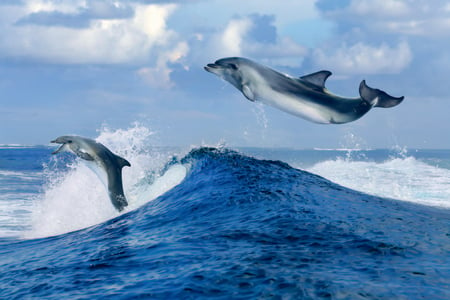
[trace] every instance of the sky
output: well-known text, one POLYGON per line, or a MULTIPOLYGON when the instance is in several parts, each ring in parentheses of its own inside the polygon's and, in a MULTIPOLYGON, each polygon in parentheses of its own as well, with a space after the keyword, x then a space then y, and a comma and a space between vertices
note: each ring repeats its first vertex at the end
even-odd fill
POLYGON ((188 1, 140 0, 1 0, 0 8, 0 144, 46 144, 57 136, 71 134, 95 138, 104 127, 114 130, 145 126, 154 131, 154 144, 174 146, 223 144, 233 146, 318 148, 450 148, 449 132, 450 86, 447 81, 450 68, 450 1, 406 0, 265 0, 192 0, 188 1), (391 109, 375 108, 357 121, 340 125, 314 124, 271 107, 250 102, 234 87, 204 70, 203 66, 220 58, 233 56, 246 57, 294 77, 301 76, 321 70, 330 70, 333 74, 325 84, 332 93, 357 98, 359 84, 364 78, 369 86, 381 89, 394 96, 405 96, 403 103, 391 109))

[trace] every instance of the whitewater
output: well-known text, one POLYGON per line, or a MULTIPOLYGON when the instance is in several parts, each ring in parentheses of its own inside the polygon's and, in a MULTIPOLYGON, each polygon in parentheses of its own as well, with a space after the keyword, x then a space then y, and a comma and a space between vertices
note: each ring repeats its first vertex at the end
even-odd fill
POLYGON ((288 149, 228 148, 224 146, 153 147, 154 132, 143 126, 136 124, 125 130, 102 129, 96 139, 115 153, 129 160, 132 167, 123 169, 123 183, 129 206, 121 214, 113 208, 98 170, 72 155, 51 156, 54 147, 9 145, 0 148, 0 299, 29 297, 50 299, 124 298, 198 299, 203 298, 232 299, 274 298, 293 299, 424 299, 448 299, 450 295, 450 150, 420 150, 399 148, 370 150, 354 149, 288 149))

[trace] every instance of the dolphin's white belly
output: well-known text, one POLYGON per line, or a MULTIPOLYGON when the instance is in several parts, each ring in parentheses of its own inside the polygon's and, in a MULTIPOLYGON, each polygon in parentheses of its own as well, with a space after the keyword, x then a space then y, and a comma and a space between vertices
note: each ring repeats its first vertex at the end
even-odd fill
POLYGON ((316 123, 329 124, 330 122, 330 117, 325 108, 317 104, 307 101, 302 100, 300 97, 295 97, 291 95, 287 94, 280 93, 274 90, 267 85, 260 85, 257 89, 256 97, 258 101, 271 106, 279 109, 291 114, 301 117, 305 119, 316 123))

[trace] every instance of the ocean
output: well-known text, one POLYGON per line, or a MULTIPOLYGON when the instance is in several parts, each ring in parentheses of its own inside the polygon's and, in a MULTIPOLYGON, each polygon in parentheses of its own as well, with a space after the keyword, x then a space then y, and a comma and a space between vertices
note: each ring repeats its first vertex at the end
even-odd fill
POLYGON ((71 154, 51 155, 55 147, 41 146, 5 145, 0 148, 0 299, 450 299, 450 150, 382 149, 284 149, 236 148, 224 146, 156 147, 149 142, 150 131, 140 126, 129 130, 102 131, 96 139, 131 162, 131 168, 124 168, 123 177, 125 192, 130 204, 124 212, 118 213, 110 203, 104 183, 93 168, 71 154))

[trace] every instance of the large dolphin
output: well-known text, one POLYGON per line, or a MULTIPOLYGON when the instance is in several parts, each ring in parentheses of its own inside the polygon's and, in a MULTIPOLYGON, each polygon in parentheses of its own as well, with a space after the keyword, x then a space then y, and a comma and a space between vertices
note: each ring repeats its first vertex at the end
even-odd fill
POLYGON ((109 197, 113 205, 118 211, 122 211, 128 204, 123 190, 122 177, 122 168, 125 166, 131 166, 127 160, 113 153, 102 144, 90 139, 78 136, 61 136, 50 142, 52 143, 63 144, 51 154, 55 154, 64 151, 72 152, 79 157, 85 160, 94 162, 106 172, 109 197))
POLYGON ((274 70, 245 58, 237 57, 219 59, 215 63, 206 65, 205 70, 214 74, 227 81, 240 90, 249 101, 260 101, 289 113, 316 123, 329 124, 340 124, 350 122, 358 119, 368 112, 372 107, 382 107, 386 108, 395 106, 402 102, 405 97, 393 97, 381 90, 368 87, 363 79, 359 87, 360 98, 345 98, 330 93, 325 87, 325 81, 332 73, 328 71, 321 71, 297 78, 290 77, 274 70))

